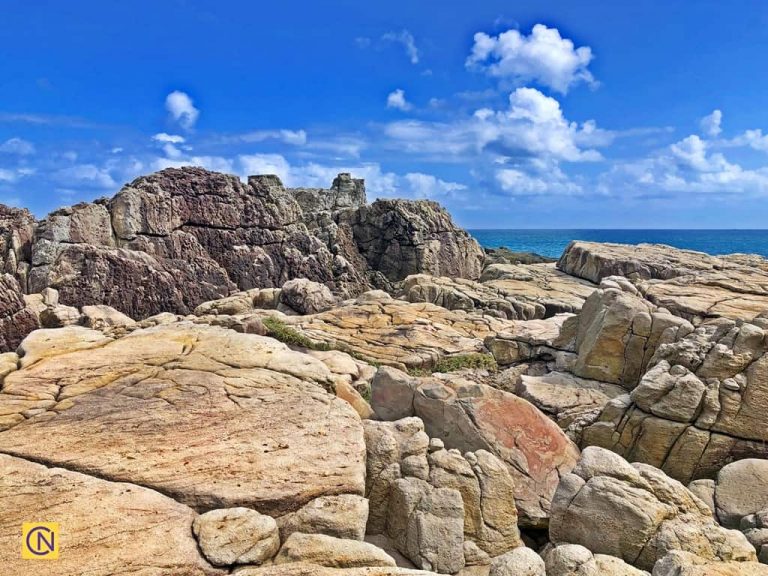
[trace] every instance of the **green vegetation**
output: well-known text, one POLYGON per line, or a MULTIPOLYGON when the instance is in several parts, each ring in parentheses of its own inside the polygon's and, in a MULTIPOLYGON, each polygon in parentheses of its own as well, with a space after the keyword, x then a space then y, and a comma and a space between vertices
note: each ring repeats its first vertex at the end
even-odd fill
POLYGON ((442 359, 431 369, 415 368, 409 369, 409 374, 413 376, 427 376, 433 373, 445 373, 454 372, 463 369, 484 369, 493 372, 497 371, 498 367, 494 358, 491 354, 473 353, 446 357, 442 359))
POLYGON ((301 334, 286 324, 282 320, 271 316, 261 319, 267 331, 267 335, 288 345, 306 348, 308 349, 326 351, 332 349, 327 343, 318 343, 301 334))

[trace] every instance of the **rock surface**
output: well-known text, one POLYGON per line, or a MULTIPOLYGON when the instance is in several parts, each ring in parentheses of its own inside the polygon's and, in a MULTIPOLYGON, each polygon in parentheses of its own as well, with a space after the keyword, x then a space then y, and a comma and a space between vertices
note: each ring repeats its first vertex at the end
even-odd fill
POLYGON ((201 550, 209 562, 216 566, 225 566, 237 564, 253 564, 258 565, 275 556, 280 548, 280 538, 277 525, 274 519, 247 508, 234 508, 209 511, 195 518, 192 528, 201 550))
POLYGON ((589 447, 584 450, 576 468, 562 480, 553 499, 550 527, 550 538, 554 544, 580 544, 594 553, 615 556, 642 569, 649 570, 670 551, 679 550, 694 553, 704 559, 719 561, 755 561, 756 557, 754 549, 741 532, 725 529, 716 524, 707 506, 680 484, 653 467, 638 463, 631 465, 612 452, 596 447, 589 447))
POLYGON ((1 274, 0 279, 0 353, 15 351, 23 339, 31 332, 39 327, 39 322, 35 313, 27 306, 17 280, 11 274, 1 274))
POLYGON ((319 534, 312 534, 292 533, 283 544, 274 560, 275 565, 297 562, 335 568, 355 568, 372 566, 395 567, 395 561, 381 549, 371 544, 354 540, 346 540, 319 534))
POLYGON ((565 544, 558 546, 551 546, 542 554, 545 560, 547 576, 648 576, 648 572, 635 568, 616 557, 602 554, 594 554, 585 547, 574 544, 565 544))
POLYGON ((4 574, 21 576, 32 573, 41 576, 79 576, 86 574, 97 576, 112 576, 117 568, 123 572, 154 576, 172 574, 180 576, 223 576, 227 572, 214 568, 201 557, 191 527, 196 515, 192 509, 152 490, 135 485, 108 481, 60 468, 50 467, 0 453, 0 526, 0 558, 4 574), (59 560, 37 562, 20 559, 20 529, 23 522, 44 520, 59 522, 59 560))
POLYGON ((324 363, 270 339, 211 327, 179 323, 138 331, 115 341, 83 328, 47 331, 23 346, 22 368, 6 375, 0 397, 0 452, 65 467, 112 481, 123 481, 150 487, 198 510, 244 506, 274 517, 293 512, 321 495, 363 494, 365 482, 365 450, 362 426, 351 406, 324 391, 332 385, 332 373, 324 363))

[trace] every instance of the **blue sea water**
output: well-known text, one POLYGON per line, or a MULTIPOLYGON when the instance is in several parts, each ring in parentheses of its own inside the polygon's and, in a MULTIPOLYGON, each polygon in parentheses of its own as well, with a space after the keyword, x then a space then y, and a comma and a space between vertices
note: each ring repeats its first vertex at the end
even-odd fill
POLYGON ((558 259, 571 240, 579 240, 630 244, 649 243, 658 243, 680 248, 694 250, 716 255, 735 253, 750 253, 768 257, 768 230, 682 230, 598 229, 594 230, 536 229, 478 229, 469 231, 483 247, 492 248, 505 247, 513 251, 530 252, 558 259))

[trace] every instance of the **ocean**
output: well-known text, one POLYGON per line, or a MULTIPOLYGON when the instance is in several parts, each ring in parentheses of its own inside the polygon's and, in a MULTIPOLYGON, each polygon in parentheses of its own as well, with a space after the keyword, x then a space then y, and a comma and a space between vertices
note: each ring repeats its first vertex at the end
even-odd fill
POLYGON ((679 248, 700 251, 715 255, 735 253, 750 253, 768 257, 768 230, 679 230, 601 229, 592 230, 542 229, 478 229, 469 231, 483 247, 492 248, 505 247, 513 251, 530 252, 557 259, 572 240, 621 243, 627 244, 654 243, 664 244, 679 248))

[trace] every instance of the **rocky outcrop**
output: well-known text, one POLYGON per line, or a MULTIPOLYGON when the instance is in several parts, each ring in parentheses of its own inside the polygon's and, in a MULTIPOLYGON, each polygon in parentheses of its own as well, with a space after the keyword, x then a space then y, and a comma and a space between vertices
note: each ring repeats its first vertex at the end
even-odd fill
POLYGON ((201 550, 207 560, 216 566, 227 566, 237 564, 246 564, 259 565, 275 556, 280 548, 280 539, 277 524, 273 518, 247 508, 214 509, 195 518, 192 528, 201 550))
POLYGON ((343 213, 338 225, 349 228, 360 253, 372 270, 378 271, 390 282, 399 281, 412 274, 426 273, 436 276, 477 279, 481 273, 484 254, 478 243, 466 232, 455 227, 448 212, 438 204, 431 201, 378 200, 369 206, 364 206, 357 210, 343 213))
MULTIPOLYGON (((443 441, 446 447, 465 452, 484 450, 494 454, 506 464, 515 484, 515 499, 522 526, 545 527, 549 516, 549 506, 561 475, 570 472, 578 457, 578 449, 556 425, 528 402, 512 394, 456 376, 438 374, 435 378, 422 378, 418 385, 411 388, 413 413, 421 419, 428 435, 443 441)), ((390 386, 394 378, 373 380, 372 405, 375 411, 381 411, 380 401, 390 397, 388 393, 378 391, 380 387, 390 386)), ((399 388, 401 396, 408 394, 408 389, 399 388)), ((402 401, 403 407, 409 404, 402 401)))
POLYGON ((576 241, 570 244, 558 262, 557 267, 566 273, 598 283, 607 276, 623 276, 635 282, 648 300, 696 324, 708 318, 723 317, 734 319, 752 320, 768 308, 768 262, 759 256, 737 255, 717 257, 698 252, 676 249, 668 246, 645 244, 636 245, 606 244, 576 241))
POLYGON ((673 551, 667 555, 655 565, 652 576, 768 576, 768 567, 754 562, 725 562, 708 560, 687 552, 673 551))
POLYGON ((561 482, 554 497, 550 525, 550 538, 555 545, 570 543, 582 545, 593 552, 617 557, 642 569, 649 570, 670 551, 677 550, 694 553, 707 561, 756 561, 755 550, 741 532, 725 529, 716 524, 709 509, 680 483, 669 478, 653 467, 638 463, 631 465, 614 453, 593 446, 584 450, 577 466, 561 482))
POLYGON ((657 466, 673 477, 686 483, 698 478, 712 478, 727 463, 740 458, 768 456, 765 443, 768 439, 765 406, 768 383, 768 342, 763 321, 756 319, 757 324, 738 322, 726 319, 715 319, 704 323, 688 336, 659 346, 649 365, 649 369, 629 397, 617 398, 608 404, 597 422, 585 430, 584 443, 607 447, 630 459, 657 466))
POLYGON ((522 301, 502 291, 471 280, 458 278, 436 277, 425 274, 409 275, 403 282, 401 296, 410 302, 429 302, 451 310, 479 311, 502 318, 527 320, 544 317, 545 309, 543 305, 522 301))
POLYGON ((0 216, 0 264, 20 280, 25 291, 36 293, 50 286, 59 290, 62 304, 79 308, 86 305, 108 305, 138 320, 164 311, 185 314, 204 302, 226 297, 236 290, 279 287, 289 280, 303 278, 319 283, 343 296, 356 295, 374 285, 387 287, 413 273, 430 272, 477 278, 484 255, 474 239, 454 225, 446 211, 432 202, 384 201, 366 207, 363 182, 342 173, 328 190, 286 190, 276 176, 251 176, 246 184, 236 177, 195 168, 168 169, 134 180, 110 199, 62 208, 36 224, 28 213, 6 209, 0 216))
POLYGON ((39 321, 34 311, 27 306, 19 285, 15 277, 10 274, 1 274, 0 279, 0 353, 14 351, 25 337, 31 332, 39 327, 39 321))
POLYGON ((585 299, 596 289, 596 284, 567 274, 555 268, 554 264, 538 264, 526 265, 497 263, 485 266, 480 281, 489 289, 497 291, 517 300, 544 307, 546 317, 565 312, 579 312, 585 299))
POLYGON ((723 467, 719 472, 716 479, 714 492, 715 512, 720 523, 727 527, 734 528, 739 528, 744 517, 755 515, 768 508, 768 460, 756 459, 745 459, 734 462, 723 467))
POLYGON ((393 422, 366 422, 367 468, 366 494, 370 504, 368 534, 388 534, 395 548, 419 567, 445 573, 455 573, 478 555, 488 557, 498 556, 522 544, 518 528, 514 497, 514 482, 508 470, 498 458, 483 450, 462 454, 457 450, 446 450, 442 441, 427 437, 422 422, 417 418, 408 418, 393 422))

